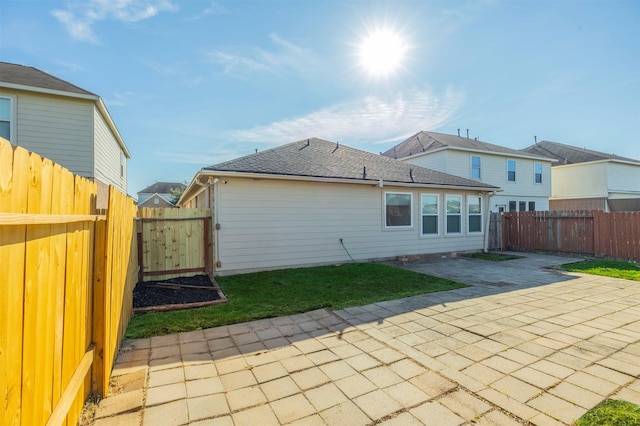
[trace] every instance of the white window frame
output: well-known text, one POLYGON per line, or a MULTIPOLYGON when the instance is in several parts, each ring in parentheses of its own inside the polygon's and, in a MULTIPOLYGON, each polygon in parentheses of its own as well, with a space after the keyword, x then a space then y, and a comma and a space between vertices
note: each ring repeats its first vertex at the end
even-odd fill
POLYGON ((436 237, 440 235, 440 211, 441 209, 440 194, 434 193, 420 193, 420 237, 436 237), (436 214, 425 214, 423 211, 424 206, 423 199, 424 196, 432 197, 436 197, 436 214), (426 234, 424 231, 424 223, 423 219, 425 216, 432 217, 436 216, 436 227, 437 233, 432 233, 426 234))
POLYGON ((507 159, 506 162, 506 176, 507 182, 513 182, 513 183, 517 182, 517 164, 515 159, 507 159), (513 164, 513 180, 511 180, 509 175, 511 171, 509 167, 512 162, 513 164))
POLYGON ((467 209, 466 207, 467 215, 467 230, 469 234, 482 234, 484 230, 483 227, 483 223, 482 216, 483 214, 482 197, 477 195, 473 196, 469 195, 467 198, 467 209), (480 217, 480 231, 471 231, 470 220, 471 217, 480 217), (470 200, 474 200, 478 199, 480 209, 479 213, 471 213, 470 210, 472 204, 470 200))
POLYGON ((0 98, 9 100, 9 141, 12 145, 16 145, 15 136, 15 97, 13 96, 0 93, 0 98))
POLYGON ((482 167, 481 163, 482 163, 481 157, 478 155, 471 155, 470 158, 470 170, 471 170, 470 174, 470 178, 472 179, 481 180, 482 176, 482 172, 481 171, 482 167), (474 158, 477 158, 479 163, 477 170, 478 170, 478 175, 476 178, 474 175, 474 170, 475 170, 473 162, 474 158))
POLYGON ((386 191, 384 195, 383 201, 384 209, 383 217, 384 229, 390 230, 399 229, 404 230, 413 228, 413 193, 408 192, 386 191), (387 225, 387 195, 408 195, 410 204, 409 208, 410 216, 410 225, 387 225))
POLYGON ((543 167, 542 163, 536 163, 538 162, 534 163, 534 183, 535 185, 539 185, 543 184, 543 167), (540 177, 540 182, 537 181, 538 174, 540 177), (540 173, 539 174, 536 170, 538 167, 540 171, 540 173))
POLYGON ((462 210, 464 210, 463 203, 463 196, 459 195, 447 194, 445 197, 444 211, 445 219, 445 225, 444 229, 445 235, 459 236, 463 234, 462 210), (451 216, 458 216, 459 220, 460 228, 458 232, 449 232, 448 228, 449 218, 451 216), (456 197, 459 201, 460 205, 459 211, 456 215, 455 213, 451 214, 448 211, 448 203, 450 199, 456 199, 456 197))

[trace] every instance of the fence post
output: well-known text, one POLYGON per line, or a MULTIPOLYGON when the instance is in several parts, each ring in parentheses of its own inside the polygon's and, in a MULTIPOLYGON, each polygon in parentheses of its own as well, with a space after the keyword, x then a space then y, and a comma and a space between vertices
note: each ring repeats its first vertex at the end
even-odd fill
POLYGON ((94 258, 94 276, 93 283, 94 287, 93 298, 93 340, 95 344, 95 356, 92 371, 92 391, 104 397, 108 389, 105 385, 105 368, 104 364, 106 327, 105 311, 106 285, 106 235, 107 225, 106 220, 96 222, 95 227, 94 258))

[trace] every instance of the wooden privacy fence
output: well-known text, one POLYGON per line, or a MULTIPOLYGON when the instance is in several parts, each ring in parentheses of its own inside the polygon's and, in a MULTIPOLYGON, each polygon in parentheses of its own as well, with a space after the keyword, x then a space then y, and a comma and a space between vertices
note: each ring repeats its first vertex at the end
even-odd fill
POLYGON ((569 211, 542 211, 538 212, 516 212, 504 213, 503 220, 503 247, 509 250, 520 251, 549 251, 633 261, 640 261, 640 212, 569 211))
POLYGON ((93 391, 105 396, 114 359, 132 310, 131 294, 135 281, 136 265, 130 261, 135 242, 133 235, 135 208, 133 201, 113 188, 109 188, 109 208, 105 216, 95 210, 96 184, 77 176, 49 160, 20 148, 14 148, 5 140, 0 138, 0 425, 76 425, 87 395, 93 391))
POLYGON ((211 209, 197 208, 184 209, 166 208, 143 208, 138 211, 137 230, 139 273, 138 281, 144 281, 146 276, 159 280, 182 276, 189 276, 198 273, 209 274, 212 269, 212 231, 211 227, 212 219, 211 209))

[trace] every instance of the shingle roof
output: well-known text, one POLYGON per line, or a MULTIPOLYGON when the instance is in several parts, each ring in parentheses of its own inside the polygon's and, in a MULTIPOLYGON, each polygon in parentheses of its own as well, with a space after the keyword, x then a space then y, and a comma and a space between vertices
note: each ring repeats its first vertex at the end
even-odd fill
POLYGON ((172 190, 177 188, 181 188, 185 186, 183 183, 165 182, 157 182, 152 185, 138 192, 137 194, 149 194, 147 193, 156 194, 154 193, 161 194, 169 194, 172 190))
POLYGON ((311 138, 274 148, 229 161, 203 168, 203 171, 234 172, 305 177, 328 178, 351 180, 368 180, 375 182, 382 180, 386 183, 399 183, 452 186, 492 189, 498 188, 480 182, 455 176, 410 164, 402 161, 352 148, 317 138, 311 138))
POLYGON ((432 151, 445 148, 456 148, 494 153, 520 156, 527 155, 531 155, 522 151, 477 140, 459 136, 425 131, 421 131, 383 153, 382 155, 398 159, 404 158, 424 152, 432 151))
POLYGON ((606 160, 615 160, 633 162, 640 164, 640 161, 611 154, 604 153, 587 149, 549 141, 542 141, 528 147, 523 150, 532 154, 541 155, 554 158, 559 161, 553 164, 554 166, 606 160))
POLYGON ((0 86, 4 83, 35 87, 39 88, 66 92, 85 95, 98 96, 93 93, 83 89, 73 84, 53 76, 33 67, 3 62, 0 62, 0 86))

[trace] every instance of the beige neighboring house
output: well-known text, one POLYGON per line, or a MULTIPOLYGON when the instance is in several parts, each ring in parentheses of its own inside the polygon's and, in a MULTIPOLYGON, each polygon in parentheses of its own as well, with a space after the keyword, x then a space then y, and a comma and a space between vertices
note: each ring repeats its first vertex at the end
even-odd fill
POLYGON ((12 145, 20 146, 63 166, 78 175, 94 180, 98 185, 98 208, 106 207, 108 185, 112 185, 123 192, 127 193, 127 161, 131 156, 100 96, 32 67, 0 62, 0 136, 10 141, 12 145))
POLYGON ((472 180, 490 185, 499 187, 503 190, 491 199, 490 208, 492 212, 509 211, 540 211, 549 209, 549 198, 551 194, 551 165, 555 160, 546 156, 534 154, 465 137, 426 131, 421 131, 386 151, 382 155, 472 180))
POLYGON ((537 155, 543 155, 558 159, 551 169, 552 179, 552 189, 550 201, 550 210, 592 210, 617 211, 640 211, 640 160, 633 159, 549 141, 542 141, 525 149, 529 153, 537 155))
POLYGON ((490 194, 500 189, 475 180, 454 176, 316 138, 310 138, 204 168, 197 173, 177 203, 182 207, 212 208, 215 226, 213 233, 215 273, 230 274, 272 269, 394 258, 401 256, 426 255, 457 252, 478 252, 484 249, 488 217, 487 202, 490 194))
POLYGON ((173 203, 174 196, 172 192, 183 188, 186 186, 182 183, 168 182, 157 182, 152 185, 138 192, 138 208, 172 208, 177 207, 173 203))

